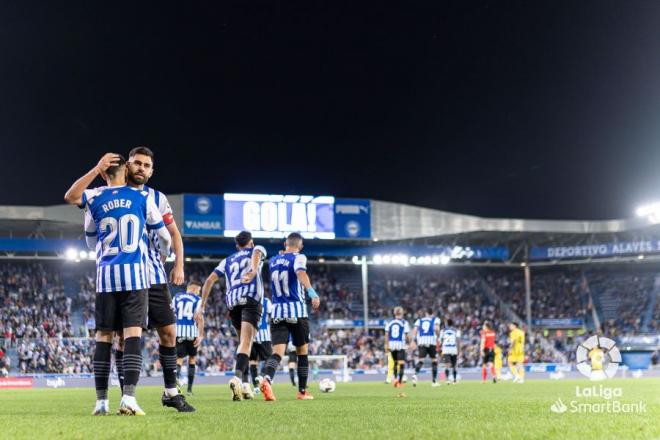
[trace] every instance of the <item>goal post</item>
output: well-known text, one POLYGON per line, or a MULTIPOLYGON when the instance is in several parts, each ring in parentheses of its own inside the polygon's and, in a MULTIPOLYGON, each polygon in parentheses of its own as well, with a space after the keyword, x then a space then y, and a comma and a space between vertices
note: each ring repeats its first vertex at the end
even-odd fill
MULTIPOLYGON (((349 382, 351 378, 348 366, 348 357, 345 355, 309 355, 309 365, 311 376, 332 376, 336 381, 345 382, 349 382)), ((288 356, 284 356, 282 363, 284 371, 288 371, 288 356)))

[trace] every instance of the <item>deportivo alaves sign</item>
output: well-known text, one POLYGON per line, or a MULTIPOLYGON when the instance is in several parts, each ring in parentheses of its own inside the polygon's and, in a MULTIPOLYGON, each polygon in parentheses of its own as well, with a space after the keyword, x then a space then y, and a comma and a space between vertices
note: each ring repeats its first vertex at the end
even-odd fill
POLYGON ((648 240, 642 241, 594 244, 574 246, 546 247, 532 247, 530 250, 530 259, 554 259, 577 258, 604 257, 622 255, 637 255, 651 253, 660 253, 660 240, 648 240))

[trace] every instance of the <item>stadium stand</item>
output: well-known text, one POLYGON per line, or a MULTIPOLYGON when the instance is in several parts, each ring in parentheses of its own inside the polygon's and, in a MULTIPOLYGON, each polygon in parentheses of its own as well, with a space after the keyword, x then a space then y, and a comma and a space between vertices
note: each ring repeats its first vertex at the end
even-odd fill
MULTIPOLYGON (((14 368, 22 373, 39 372, 89 372, 92 340, 72 337, 89 335, 87 325, 94 312, 92 267, 88 265, 68 265, 58 262, 14 262, 0 265, 2 301, 4 305, 2 322, 3 346, 16 350, 14 368), (66 273, 78 281, 72 285, 73 291, 66 293, 60 278, 66 273), (79 314, 82 325, 77 330, 72 324, 72 318, 79 314)), ((412 321, 417 310, 431 306, 442 316, 452 316, 460 329, 465 348, 461 358, 461 365, 472 366, 478 362, 477 348, 471 347, 478 338, 479 328, 484 319, 492 320, 499 328, 503 345, 505 337, 505 321, 500 308, 487 298, 479 287, 482 280, 479 276, 467 277, 463 274, 439 273, 428 270, 415 272, 382 269, 374 271, 370 289, 370 317, 387 318, 393 304, 401 304, 407 309, 407 318, 412 321)), ((355 268, 348 266, 326 266, 314 265, 310 270, 318 291, 327 300, 313 322, 339 318, 358 319, 364 311, 357 306, 360 296, 354 278, 355 268)), ((383 350, 382 331, 374 329, 367 334, 360 328, 327 331, 316 324, 311 352, 315 354, 348 354, 352 367, 368 368, 383 364, 383 350)), ((231 368, 235 349, 220 282, 210 296, 206 314, 207 334, 199 355, 200 371, 219 372, 231 368)), ((147 370, 158 370, 157 339, 149 332, 145 337, 146 363, 147 370)), ((188 279, 204 279, 213 265, 191 265, 188 279)), ((547 360, 548 354, 538 347, 531 350, 535 359, 547 360)), ((507 284, 499 274, 498 283, 507 284)))

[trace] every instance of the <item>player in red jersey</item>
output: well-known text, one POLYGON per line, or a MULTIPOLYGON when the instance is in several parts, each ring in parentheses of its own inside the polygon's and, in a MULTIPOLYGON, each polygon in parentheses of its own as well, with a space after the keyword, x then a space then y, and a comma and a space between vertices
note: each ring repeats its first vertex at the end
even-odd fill
POLYGON ((483 329, 480 333, 481 337, 480 349, 483 355, 482 374, 482 383, 485 383, 487 376, 487 368, 490 369, 493 383, 496 383, 496 372, 494 366, 494 353, 496 338, 496 334, 490 322, 486 321, 483 325, 483 329))

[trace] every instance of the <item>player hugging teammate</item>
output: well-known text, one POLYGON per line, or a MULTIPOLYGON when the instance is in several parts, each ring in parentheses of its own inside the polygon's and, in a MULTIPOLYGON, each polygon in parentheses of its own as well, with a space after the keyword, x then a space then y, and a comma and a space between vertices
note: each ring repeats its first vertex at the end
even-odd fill
MULTIPOLYGON (((98 396, 107 396, 110 355, 106 356, 106 344, 112 347, 113 331, 119 338, 115 361, 123 396, 120 411, 126 414, 144 414, 135 401, 134 388, 141 369, 140 337, 148 317, 149 326, 157 329, 160 340, 159 350, 165 388, 161 401, 164 406, 170 406, 181 412, 195 411, 178 392, 176 383, 175 318, 170 305, 171 299, 167 285, 168 280, 163 264, 171 244, 176 254, 175 265, 169 280, 176 284, 183 283, 183 244, 168 202, 163 194, 145 186, 153 172, 153 153, 147 147, 137 147, 130 151, 128 161, 114 152, 104 155, 95 167, 76 181, 65 195, 65 201, 85 209, 85 234, 88 245, 97 252, 97 292, 104 294, 97 297, 96 314, 97 332, 96 337, 98 341, 95 368, 98 396), (137 300, 147 288, 144 297, 144 314, 139 325, 139 331, 130 325, 137 323, 141 310, 137 300), (105 179, 107 186, 86 189, 99 175, 105 179), (125 300, 122 295, 116 295, 112 305, 107 292, 133 292, 125 300), (161 219, 157 225, 150 223, 146 215, 161 219), (142 207, 148 211, 137 212, 142 207)), ((107 400, 99 397, 94 414, 108 413, 107 400)))

